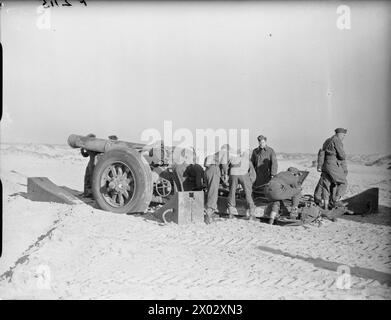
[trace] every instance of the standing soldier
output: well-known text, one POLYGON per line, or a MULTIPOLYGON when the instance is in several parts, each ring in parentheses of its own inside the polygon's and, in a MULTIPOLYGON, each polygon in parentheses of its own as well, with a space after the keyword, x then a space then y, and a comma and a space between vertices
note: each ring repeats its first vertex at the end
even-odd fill
POLYGON ((334 135, 326 140, 321 148, 324 152, 324 162, 321 170, 323 178, 323 186, 327 191, 323 193, 327 197, 324 200, 325 204, 325 208, 337 206, 341 204, 341 200, 347 189, 347 178, 348 171, 346 163, 346 156, 342 142, 347 132, 347 130, 343 128, 337 128, 334 135), (330 198, 327 198, 328 194, 330 198))
POLYGON ((328 208, 328 198, 329 200, 331 192, 333 191, 331 187, 330 179, 327 178, 327 173, 323 172, 322 171, 323 166, 325 157, 325 152, 322 148, 318 151, 317 166, 317 171, 321 173, 321 175, 317 185, 314 192, 314 200, 317 205, 323 206, 323 208, 327 210, 328 208))
POLYGON ((229 145, 223 145, 220 151, 206 157, 204 162, 205 170, 204 175, 206 186, 207 193, 206 206, 205 223, 209 224, 213 219, 213 215, 217 210, 218 192, 220 184, 220 179, 222 179, 224 183, 228 183, 228 159, 229 145))
MULTIPOLYGON (((89 161, 85 171, 84 182, 84 191, 83 196, 86 197, 92 197, 92 178, 95 165, 95 159, 98 153, 93 151, 87 150, 83 148, 81 148, 81 153, 83 157, 89 157, 89 161)), ((93 134, 89 134, 85 137, 92 138, 97 137, 93 134)))
POLYGON ((273 176, 277 174, 277 168, 278 168, 276 155, 274 151, 271 147, 267 146, 267 138, 262 135, 258 136, 259 147, 255 148, 252 153, 251 161, 256 171, 256 179, 254 187, 258 187, 264 185, 270 181, 273 176))
POLYGON ((247 204, 249 208, 249 212, 247 216, 248 220, 256 220, 255 215, 255 206, 254 202, 252 198, 252 184, 253 182, 251 178, 252 175, 251 170, 249 152, 244 151, 243 153, 238 152, 238 157, 232 157, 229 162, 230 171, 229 176, 229 186, 228 205, 228 209, 229 217, 233 219, 233 214, 236 213, 237 215, 236 204, 236 190, 239 183, 244 190, 247 204))

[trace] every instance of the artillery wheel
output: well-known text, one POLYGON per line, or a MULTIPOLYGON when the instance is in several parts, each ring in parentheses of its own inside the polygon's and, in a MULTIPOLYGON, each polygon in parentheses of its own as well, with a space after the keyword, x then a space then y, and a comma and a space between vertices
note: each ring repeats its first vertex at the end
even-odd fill
POLYGON ((150 169, 148 164, 142 156, 137 152, 133 150, 119 150, 114 149, 103 154, 102 158, 98 162, 93 172, 92 190, 94 198, 101 209, 121 214, 128 213, 145 212, 150 204, 152 196, 152 178, 150 169))

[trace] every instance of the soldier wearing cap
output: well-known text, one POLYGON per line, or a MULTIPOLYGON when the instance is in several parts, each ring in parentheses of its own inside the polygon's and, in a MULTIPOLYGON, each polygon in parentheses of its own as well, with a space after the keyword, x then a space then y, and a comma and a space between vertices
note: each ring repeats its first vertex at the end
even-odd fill
MULTIPOLYGON (((81 148, 81 153, 83 157, 89 157, 89 161, 86 168, 85 172, 84 181, 84 191, 83 196, 88 197, 92 197, 92 178, 96 160, 97 152, 92 151, 81 148)), ((90 133, 85 137, 90 138, 96 138, 95 134, 90 133)))
POLYGON ((343 140, 347 132, 347 130, 343 128, 337 128, 334 135, 326 140, 323 145, 321 150, 319 151, 319 155, 323 155, 318 160, 318 171, 322 172, 318 185, 315 191, 315 201, 323 200, 325 208, 326 209, 337 206, 341 203, 342 198, 346 192, 347 186, 347 179, 346 179, 348 172, 346 161, 346 156, 343 145, 343 140))
POLYGON ((251 161, 255 169, 256 173, 256 180, 253 187, 257 187, 263 185, 269 182, 272 177, 277 174, 278 165, 276 155, 273 149, 267 145, 267 138, 261 134, 257 139, 258 139, 259 146, 252 151, 251 161))
POLYGON ((274 223, 274 219, 278 216, 280 204, 280 201, 285 200, 292 200, 292 205, 291 214, 293 215, 297 213, 299 202, 301 195, 301 187, 299 181, 301 173, 296 167, 291 167, 287 170, 279 173, 271 179, 271 181, 266 185, 265 192, 266 197, 273 202, 272 208, 271 210, 269 223, 272 224, 274 223))

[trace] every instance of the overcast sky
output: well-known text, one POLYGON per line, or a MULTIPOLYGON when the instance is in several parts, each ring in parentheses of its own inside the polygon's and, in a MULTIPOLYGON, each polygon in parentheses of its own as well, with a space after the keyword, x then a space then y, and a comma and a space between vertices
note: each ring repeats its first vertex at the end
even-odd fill
POLYGON ((37 9, 39 1, 30 3, 6 1, 1 10, 1 41, 3 45, 4 88, 1 142, 65 143, 70 133, 85 134, 92 132, 102 138, 115 133, 123 140, 139 142, 143 131, 148 128, 163 130, 163 120, 171 120, 175 129, 188 127, 195 135, 195 129, 246 128, 250 130, 250 141, 256 146, 256 136, 262 134, 268 137, 269 143, 277 152, 317 152, 326 137, 332 136, 335 127, 346 127, 349 132, 344 142, 347 153, 390 153, 391 69, 391 3, 387 2, 271 2, 201 2, 183 3, 123 2, 87 1, 87 7, 71 0, 72 7, 57 7, 50 9, 50 28, 38 29, 37 22, 43 14, 37 9), (351 29, 337 29, 337 7, 343 3, 351 9, 351 29))

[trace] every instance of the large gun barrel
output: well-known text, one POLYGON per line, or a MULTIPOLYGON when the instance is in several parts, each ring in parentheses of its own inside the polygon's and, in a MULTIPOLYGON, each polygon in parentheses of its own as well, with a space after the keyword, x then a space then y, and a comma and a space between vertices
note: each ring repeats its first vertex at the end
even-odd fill
POLYGON ((145 144, 128 142, 124 141, 114 140, 109 140, 89 137, 75 134, 71 134, 68 138, 68 145, 74 148, 83 148, 87 150, 92 151, 103 153, 115 148, 127 148, 141 150, 146 146, 145 144))

